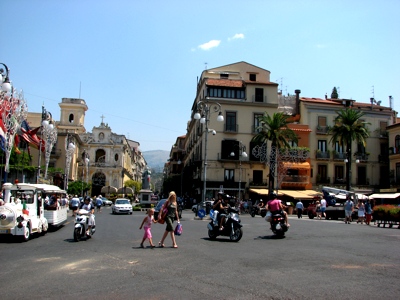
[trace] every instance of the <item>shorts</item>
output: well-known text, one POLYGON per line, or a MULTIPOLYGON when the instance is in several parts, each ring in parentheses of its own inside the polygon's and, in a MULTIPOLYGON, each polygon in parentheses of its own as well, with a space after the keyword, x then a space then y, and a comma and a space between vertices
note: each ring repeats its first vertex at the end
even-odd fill
POLYGON ((345 210, 345 217, 349 217, 349 219, 352 215, 352 211, 350 210, 345 210))
POLYGON ((320 210, 321 212, 325 212, 326 211, 326 207, 321 207, 320 210))
POLYGON ((73 206, 70 208, 74 211, 78 209, 78 206, 73 206))
POLYGON ((101 208, 101 205, 98 205, 96 206, 98 210, 99 209, 101 208))

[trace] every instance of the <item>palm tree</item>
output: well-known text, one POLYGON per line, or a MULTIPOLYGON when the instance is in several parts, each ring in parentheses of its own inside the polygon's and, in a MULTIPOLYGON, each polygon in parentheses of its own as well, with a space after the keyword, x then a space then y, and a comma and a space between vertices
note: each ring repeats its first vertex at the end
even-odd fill
POLYGON ((346 175, 347 181, 346 186, 346 190, 350 190, 351 176, 351 167, 352 145, 353 140, 358 142, 356 143, 362 144, 365 148, 366 144, 366 140, 369 136, 369 132, 367 127, 365 125, 370 123, 362 122, 361 117, 364 117, 364 112, 359 111, 349 108, 339 110, 337 113, 337 117, 335 119, 335 124, 329 131, 332 135, 331 142, 333 146, 337 143, 346 147, 347 160, 346 167, 346 175))
POLYGON ((291 148, 289 141, 297 142, 298 140, 297 136, 294 131, 287 127, 290 122, 286 120, 290 117, 281 113, 283 112, 274 113, 272 117, 267 113, 265 112, 263 116, 259 118, 259 119, 261 125, 257 128, 262 130, 258 134, 253 137, 251 141, 260 144, 271 141, 270 164, 270 168, 269 181, 268 185, 270 194, 274 189, 275 173, 276 163, 276 156, 279 149, 284 148, 291 148))

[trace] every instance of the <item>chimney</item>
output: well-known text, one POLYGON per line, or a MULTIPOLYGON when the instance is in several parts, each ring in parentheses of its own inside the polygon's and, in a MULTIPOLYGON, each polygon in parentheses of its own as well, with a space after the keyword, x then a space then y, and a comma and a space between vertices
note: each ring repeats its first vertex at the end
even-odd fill
POLYGON ((295 90, 296 98, 296 103, 295 108, 296 106, 296 112, 294 113, 299 114, 300 114, 300 102, 299 98, 300 96, 301 90, 297 89, 295 90))

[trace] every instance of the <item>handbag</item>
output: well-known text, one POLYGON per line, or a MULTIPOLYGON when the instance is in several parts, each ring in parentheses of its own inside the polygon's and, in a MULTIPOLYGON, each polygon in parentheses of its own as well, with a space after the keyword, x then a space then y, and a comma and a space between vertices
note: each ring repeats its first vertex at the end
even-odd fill
POLYGON ((165 223, 165 218, 168 212, 168 207, 169 206, 165 205, 167 203, 165 203, 160 211, 158 217, 158 223, 163 224, 165 223))
POLYGON ((177 224, 174 231, 175 235, 180 236, 182 233, 183 229, 181 224, 179 223, 177 223, 177 224))

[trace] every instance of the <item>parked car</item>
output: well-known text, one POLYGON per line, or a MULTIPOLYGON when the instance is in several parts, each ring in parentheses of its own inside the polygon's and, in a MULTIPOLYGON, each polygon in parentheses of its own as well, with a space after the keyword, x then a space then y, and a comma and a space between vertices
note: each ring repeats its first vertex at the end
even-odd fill
POLYGON ((114 205, 112 207, 112 212, 113 214, 122 213, 132 214, 132 206, 129 199, 121 198, 117 198, 115 201, 114 205))
MULTIPOLYGON (((158 218, 158 215, 161 209, 161 208, 167 199, 161 199, 158 203, 155 208, 154 217, 157 221, 158 218)), ((178 207, 178 213, 180 219, 182 216, 182 208, 179 204, 178 207)), ((176 217, 175 218, 176 220, 176 217)))
POLYGON ((104 206, 109 205, 107 206, 111 206, 113 203, 113 202, 106 198, 102 197, 103 205, 104 206))

